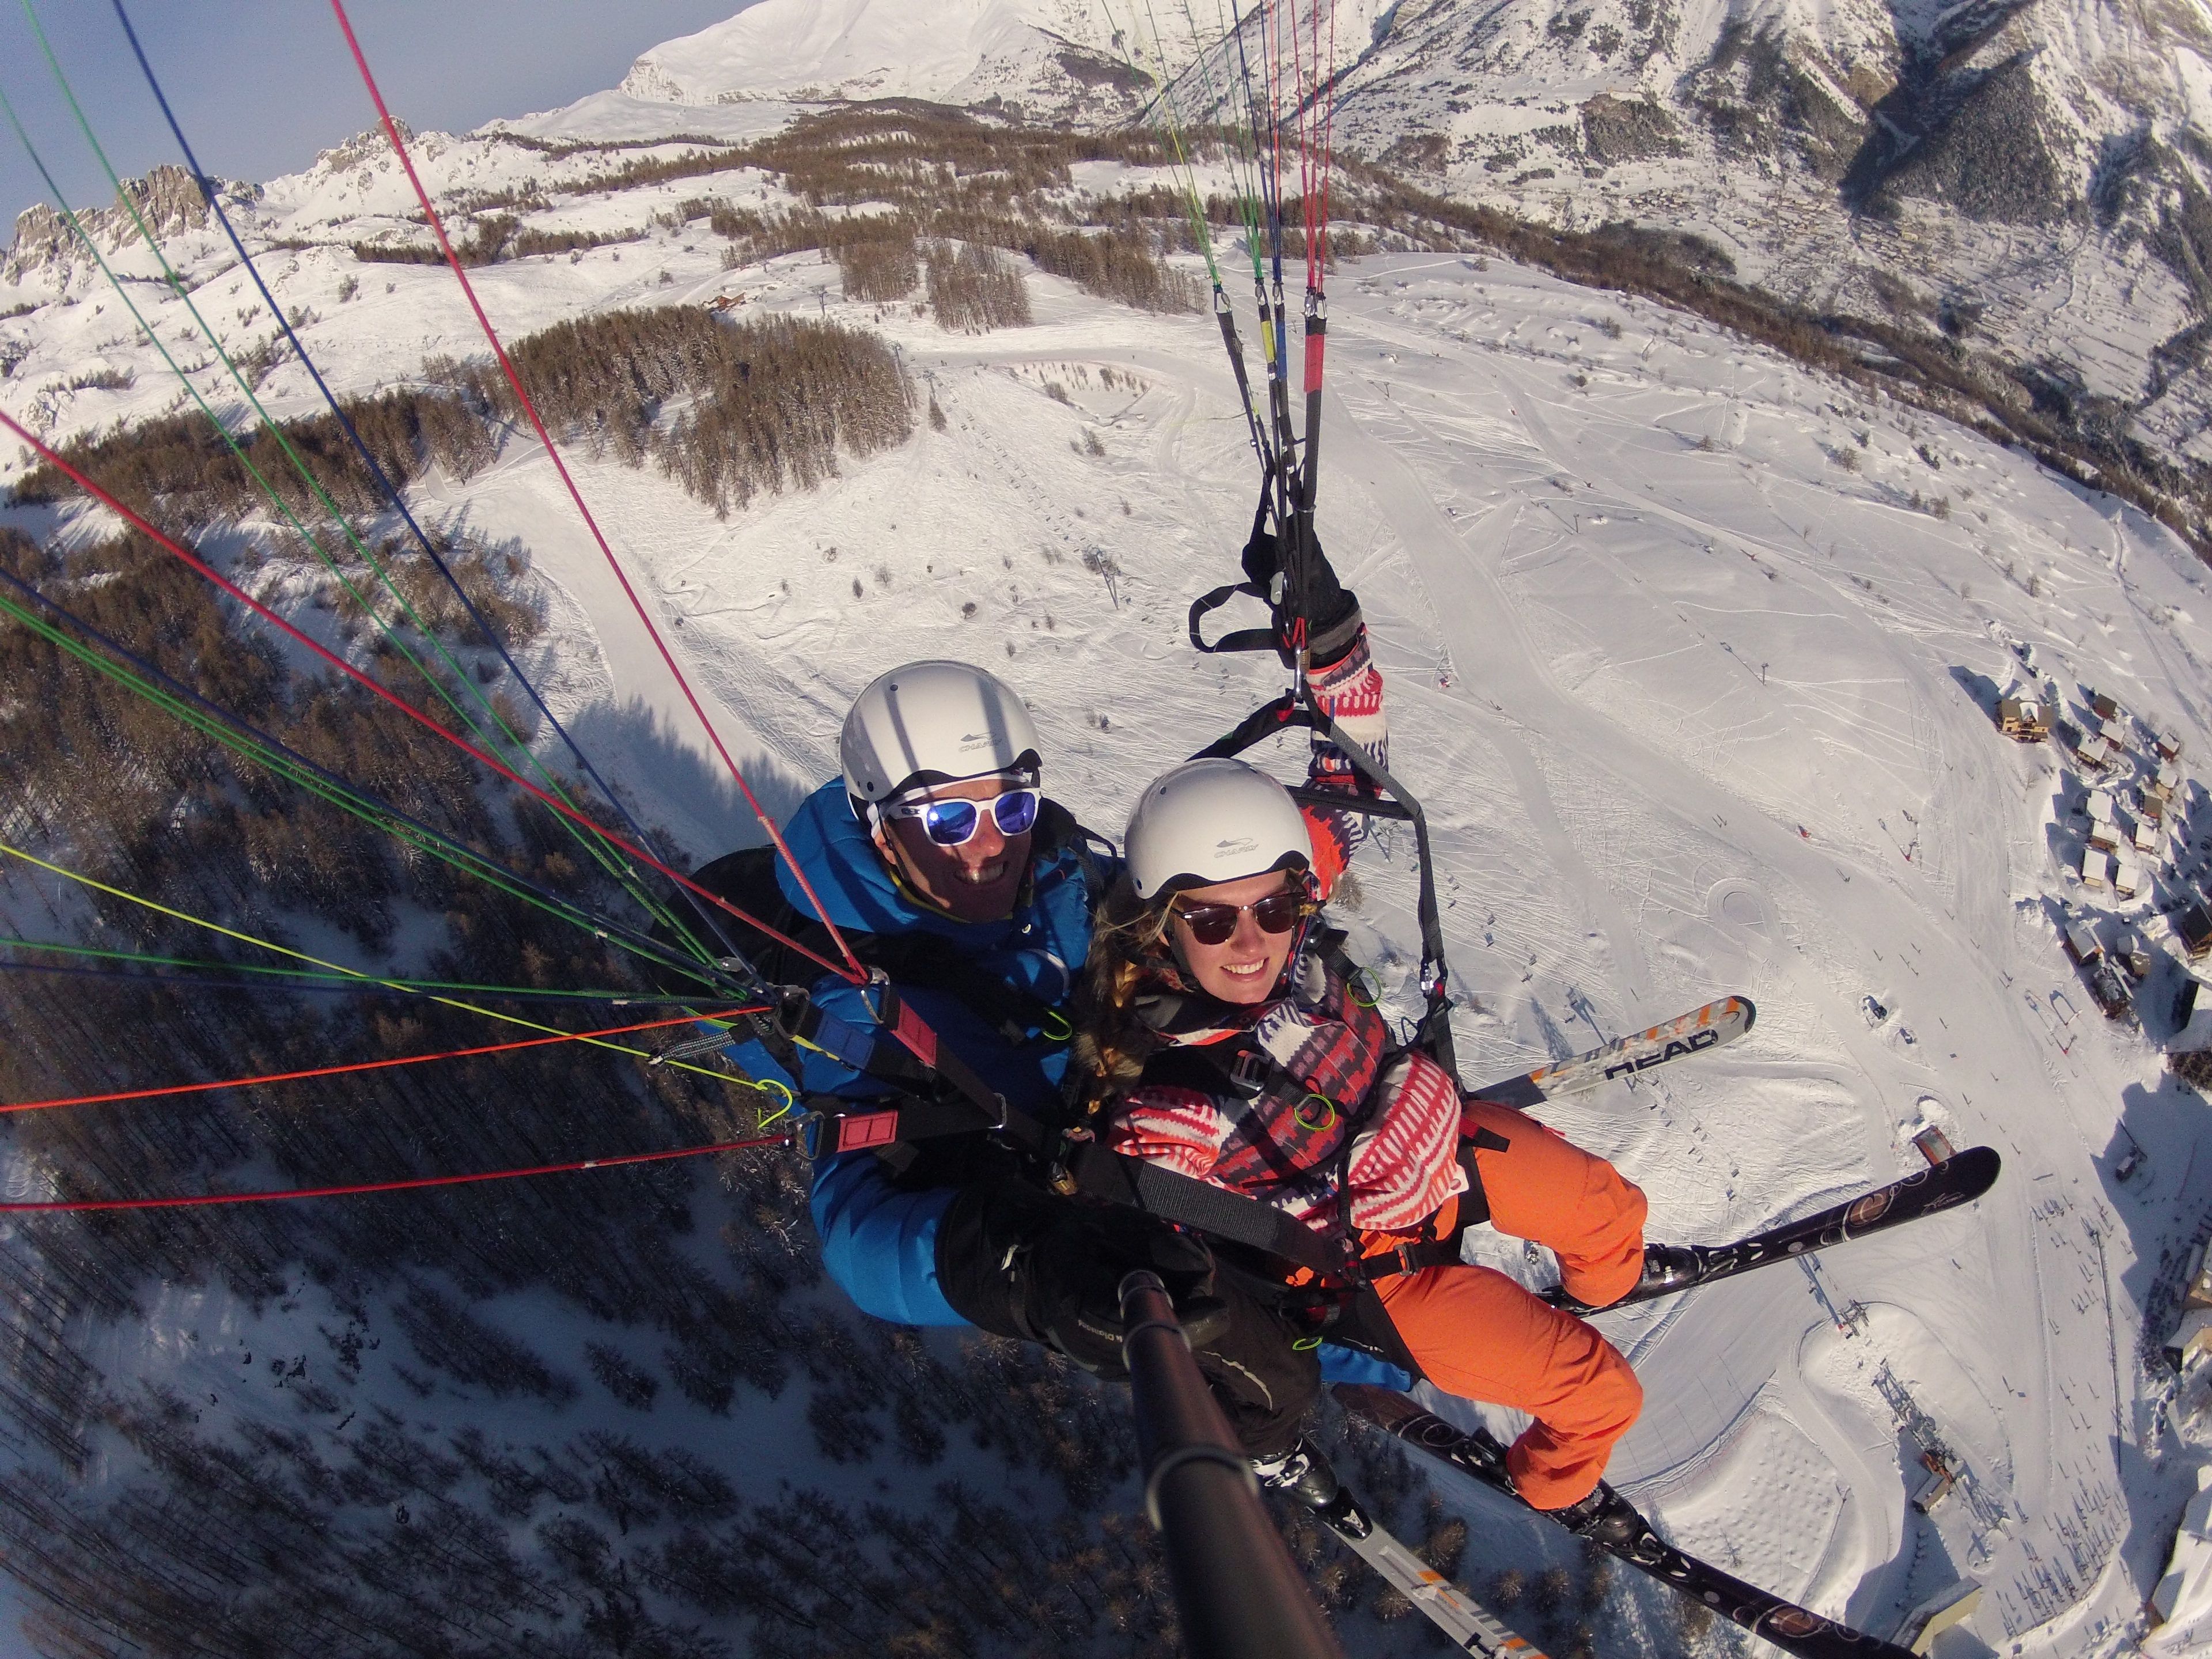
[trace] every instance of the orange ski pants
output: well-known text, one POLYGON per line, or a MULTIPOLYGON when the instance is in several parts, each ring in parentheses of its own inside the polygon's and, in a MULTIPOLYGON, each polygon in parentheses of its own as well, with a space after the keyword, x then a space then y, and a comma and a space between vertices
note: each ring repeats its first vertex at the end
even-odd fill
MULTIPOLYGON (((1507 1465, 1520 1494, 1539 1510, 1561 1508, 1590 1493, 1601 1477, 1612 1448, 1638 1419, 1641 1388, 1625 1358, 1591 1326, 1543 1301, 1501 1273, 1462 1263, 1379 1279, 1375 1286, 1396 1331, 1430 1380, 1446 1393, 1516 1408, 1535 1419, 1509 1449, 1507 1465)), ((1477 1100, 1465 1107, 1462 1134, 1473 1139, 1484 1129, 1474 1153, 1493 1223, 1501 1231, 1549 1247, 1559 1258, 1565 1290, 1585 1304, 1603 1306, 1632 1289, 1641 1273, 1645 1198, 1610 1165, 1518 1112, 1477 1100)))

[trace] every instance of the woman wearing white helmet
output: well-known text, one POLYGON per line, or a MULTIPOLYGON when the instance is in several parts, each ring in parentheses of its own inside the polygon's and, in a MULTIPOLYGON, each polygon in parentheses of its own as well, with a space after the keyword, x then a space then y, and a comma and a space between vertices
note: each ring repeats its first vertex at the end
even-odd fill
MULTIPOLYGON (((1508 1108, 1462 1098, 1451 1076, 1419 1050, 1400 1051, 1337 933, 1320 925, 1319 911, 1341 868, 1347 815, 1302 811, 1277 781, 1238 761, 1201 758, 1171 769, 1147 787, 1127 829, 1126 868, 1093 943, 1076 1050, 1091 1077, 1089 1107, 1108 1148, 1278 1207, 1330 1245, 1346 1265, 1333 1279, 1215 1240, 1228 1271, 1273 1283, 1286 1327, 1274 1354, 1239 1357, 1295 1394, 1297 1353, 1327 1322, 1331 1340, 1370 1347, 1455 1395, 1514 1406, 1535 1419, 1510 1450, 1509 1466, 1523 1498, 1585 1531, 1603 1528, 1618 1510, 1600 1479, 1610 1448, 1637 1418, 1641 1392, 1625 1359, 1591 1328, 1496 1273, 1458 1262, 1458 1231, 1484 1218, 1557 1251, 1567 1292, 1593 1307, 1618 1299, 1644 1276, 1643 1195, 1608 1166, 1508 1108)), ((1239 1422, 1256 1464, 1315 1503, 1334 1487, 1311 1448, 1239 1422)), ((1379 676, 1370 719, 1380 722, 1379 676)))

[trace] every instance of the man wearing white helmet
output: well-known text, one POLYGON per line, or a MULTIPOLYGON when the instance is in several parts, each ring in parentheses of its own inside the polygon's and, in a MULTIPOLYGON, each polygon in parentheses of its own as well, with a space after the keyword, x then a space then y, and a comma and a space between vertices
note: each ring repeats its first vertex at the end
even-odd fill
MULTIPOLYGON (((1047 1121, 1058 1117, 1069 1026, 1059 1011, 1087 953, 1094 897, 1117 866, 1111 851, 1043 794, 1040 738, 1027 707, 1003 680, 971 665, 936 659, 908 664, 879 676, 855 699, 840 732, 841 775, 813 793, 782 826, 792 863, 766 847, 730 854, 700 871, 699 883, 832 963, 841 957, 806 889, 865 966, 881 970, 940 1042, 1017 1112, 1047 1121)), ((829 1156, 817 1166, 813 1209, 830 1273, 866 1312, 904 1324, 963 1323, 938 1286, 933 1243, 939 1222, 957 1193, 1006 1160, 970 1135, 829 1156)), ((803 985, 822 1013, 865 1030, 876 1012, 861 988, 722 913, 709 923, 687 903, 680 919, 708 944, 726 938, 773 983, 803 985)), ((728 1050, 750 1075, 789 1086, 798 1097, 887 1097, 897 1090, 812 1048, 773 1054, 757 1039, 728 1050)))

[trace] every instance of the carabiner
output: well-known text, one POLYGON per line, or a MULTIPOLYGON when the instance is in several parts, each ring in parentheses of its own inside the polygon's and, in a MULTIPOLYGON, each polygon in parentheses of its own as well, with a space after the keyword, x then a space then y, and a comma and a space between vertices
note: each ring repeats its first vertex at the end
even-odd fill
POLYGON ((775 1112, 759 1119, 756 1126, 757 1131, 764 1129, 793 1110, 796 1104, 795 1095, 787 1085, 773 1079, 756 1079, 754 1085, 755 1088, 766 1091, 771 1091, 781 1097, 783 1103, 775 1112))

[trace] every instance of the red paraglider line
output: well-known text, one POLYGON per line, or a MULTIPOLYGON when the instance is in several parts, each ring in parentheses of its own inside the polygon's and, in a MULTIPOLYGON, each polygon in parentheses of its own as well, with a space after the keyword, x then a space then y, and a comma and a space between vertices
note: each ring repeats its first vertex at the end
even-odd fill
POLYGON ((495 757, 447 728, 336 655, 220 574, 206 563, 117 500, 6 411, 0 409, 0 423, 21 438, 38 455, 135 528, 331 666, 549 806, 582 824, 613 845, 691 892, 827 969, 860 984, 866 975, 838 965, 759 921, 524 778, 495 757))
POLYGON ((269 1085, 490 1054, 691 1024, 700 1019, 723 1020, 766 1011, 763 1006, 753 1006, 710 1013, 693 1014, 580 1032, 567 1033, 471 1048, 228 1079, 11 1103, 0 1103, 0 1115, 269 1085))
POLYGON ((788 1143, 794 1138, 792 1132, 684 1148, 453 1176, 436 1176, 376 1182, 230 1194, 207 1194, 170 1197, 0 1203, 0 1213, 75 1212, 188 1207, 378 1194, 597 1170, 700 1156, 788 1143))
POLYGON ((866 978, 862 965, 819 900, 776 826, 759 803, 635 592, 562 459, 451 245, 440 216, 417 173, 352 29, 342 0, 331 0, 332 9, 389 140, 416 195, 451 270, 459 285, 507 379, 598 546, 690 707, 740 790, 850 967, 856 981, 866 978))

